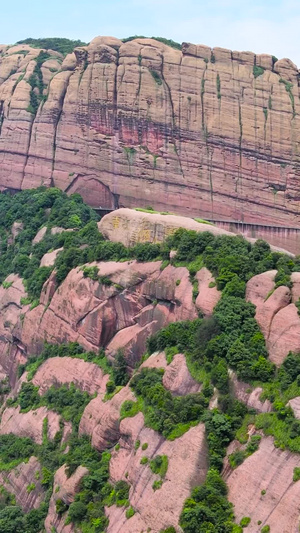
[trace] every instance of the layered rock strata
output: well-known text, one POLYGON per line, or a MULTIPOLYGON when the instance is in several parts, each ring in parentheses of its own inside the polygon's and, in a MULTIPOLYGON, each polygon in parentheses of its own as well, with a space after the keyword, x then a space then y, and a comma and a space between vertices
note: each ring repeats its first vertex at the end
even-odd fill
POLYGON ((270 56, 183 43, 181 51, 152 39, 137 39, 126 43, 111 37, 96 37, 87 47, 77 48, 65 58, 53 51, 48 51, 48 56, 38 58, 41 51, 25 45, 0 47, 0 185, 2 189, 23 189, 42 185, 55 185, 70 193, 78 192, 93 206, 111 208, 119 206, 151 205, 157 209, 211 218, 291 226, 299 225, 299 111, 298 68, 289 60, 270 56), (32 78, 38 68, 45 89, 32 85, 32 78), (37 112, 32 106, 34 91, 40 102, 37 112))

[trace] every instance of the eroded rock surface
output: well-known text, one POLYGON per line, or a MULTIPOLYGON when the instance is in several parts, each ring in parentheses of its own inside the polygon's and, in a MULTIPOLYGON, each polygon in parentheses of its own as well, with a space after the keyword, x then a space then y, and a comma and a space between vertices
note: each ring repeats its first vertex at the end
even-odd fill
POLYGON ((36 64, 35 59, 41 50, 24 45, 10 47, 3 45, 0 51, 0 108, 1 120, 0 151, 0 188, 21 189, 53 184, 71 193, 78 192, 92 205, 112 208, 118 204, 130 207, 151 205, 160 210, 205 217, 249 221, 289 226, 298 224, 299 162, 297 147, 299 140, 298 68, 287 58, 277 61, 267 54, 259 55, 185 43, 179 51, 153 39, 136 39, 126 43, 111 37, 97 37, 86 47, 76 49, 64 59, 54 51, 43 63, 40 69, 47 97, 35 115, 29 108, 31 88, 28 81, 36 64))
POLYGON ((251 516, 251 522, 246 529, 248 533, 257 533, 264 525, 269 525, 271 533, 296 533, 299 528, 299 510, 300 482, 293 482, 293 469, 300 466, 299 455, 275 448, 272 437, 263 437, 260 443, 259 449, 232 472, 226 480, 229 488, 228 499, 234 504, 236 520, 238 522, 245 516, 251 516), (262 522, 258 529, 258 521, 262 522), (265 490, 265 494, 260 493, 265 490))
POLYGON ((27 463, 22 463, 9 472, 0 472, 0 482, 7 490, 15 495, 17 505, 21 506, 25 512, 38 508, 42 502, 45 496, 43 488, 40 482, 41 475, 41 466, 37 458, 32 456, 27 463), (28 486, 32 485, 34 484, 33 490, 28 490, 28 486))
POLYGON ((76 492, 78 492, 81 480, 88 472, 87 468, 79 466, 73 474, 69 478, 66 473, 65 467, 64 465, 56 471, 54 479, 53 491, 49 506, 48 514, 45 521, 45 528, 47 533, 52 533, 54 528, 59 533, 71 533, 74 529, 73 524, 65 525, 66 513, 59 515, 56 512, 56 501, 60 499, 61 500, 68 505, 73 502, 76 492))
POLYGON ((265 338, 270 360, 279 366, 290 351, 300 352, 300 318, 298 314, 297 307, 291 302, 296 300, 297 285, 295 285, 294 294, 287 286, 280 286, 274 290, 275 284, 274 280, 277 271, 271 271, 255 276, 247 282, 246 299, 256 305, 256 319, 265 338))
POLYGON ((82 359, 67 357, 55 357, 47 360, 39 367, 32 381, 34 385, 39 386, 39 393, 43 394, 52 386, 60 386, 64 384, 69 384, 74 383, 76 387, 91 394, 97 393, 104 394, 106 388, 106 384, 108 380, 108 375, 104 375, 103 371, 95 364, 83 361, 82 359))
POLYGON ((129 365, 133 369, 146 349, 146 341, 149 336, 170 322, 178 320, 192 320, 197 317, 197 311, 192 299, 192 286, 187 269, 183 267, 177 268, 170 266, 160 271, 161 262, 141 263, 131 261, 122 263, 110 262, 95 263, 99 270, 99 275, 110 277, 111 285, 105 285, 84 277, 82 269, 78 268, 71 271, 60 287, 56 289, 55 272, 46 283, 42 293, 39 306, 26 312, 19 340, 31 351, 35 353, 41 350, 44 342, 78 342, 88 350, 98 351, 100 347, 106 347, 108 355, 113 358, 121 347, 129 365))
POLYGON ((105 509, 110 520, 108 529, 108 533, 137 533, 148 528, 156 532, 171 526, 177 526, 184 501, 189 495, 192 487, 204 481, 207 469, 207 455, 204 425, 200 424, 192 428, 181 437, 172 442, 167 441, 156 432, 144 426, 144 416, 140 413, 132 418, 127 418, 122 421, 120 427, 121 434, 120 443, 120 450, 113 452, 110 464, 110 474, 112 481, 127 480, 131 486, 129 495, 130 503, 136 511, 135 515, 127 521, 124 509, 113 506, 105 509), (141 458, 145 456, 150 460, 157 455, 168 455, 168 469, 161 488, 154 491, 151 485, 160 477, 151 471, 148 464, 140 465, 141 458), (138 439, 141 443, 140 447, 135 451, 135 443, 138 439), (144 452, 142 447, 145 442, 149 445, 144 452))
POLYGON ((221 292, 217 289, 214 277, 212 275, 206 267, 204 267, 196 273, 196 278, 198 282, 198 287, 199 293, 196 299, 196 307, 205 315, 212 315, 214 308, 218 302, 221 296, 221 292))
POLYGON ((12 433, 21 437, 28 437, 38 444, 42 444, 43 436, 43 422, 46 417, 48 420, 48 437, 52 440, 60 429, 59 423, 60 415, 49 410, 45 407, 41 407, 35 410, 31 410, 25 413, 20 413, 20 408, 9 407, 5 409, 1 417, 0 430, 0 435, 12 433))

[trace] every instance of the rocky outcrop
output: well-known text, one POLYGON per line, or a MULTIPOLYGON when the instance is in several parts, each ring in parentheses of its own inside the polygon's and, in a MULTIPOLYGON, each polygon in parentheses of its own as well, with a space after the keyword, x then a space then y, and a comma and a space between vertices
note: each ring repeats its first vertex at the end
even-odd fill
POLYGON ((130 484, 129 500, 136 513, 127 521, 124 508, 113 506, 106 509, 109 520, 108 533, 137 533, 148 528, 156 532, 171 526, 177 526, 184 501, 189 495, 192 488, 204 481, 207 469, 207 454, 204 425, 200 424, 192 428, 181 437, 173 441, 167 441, 156 432, 144 426, 144 416, 140 413, 134 417, 124 419, 120 425, 120 449, 113 452, 110 464, 110 475, 113 482, 123 479, 130 484), (152 460, 157 455, 168 455, 168 469, 160 489, 155 491, 152 487, 154 481, 159 479, 159 475, 153 474, 148 464, 141 464, 142 456, 152 460), (148 447, 143 452, 142 445, 147 443, 148 447), (139 440, 140 445, 137 450, 135 444, 139 440))
POLYGON ((65 384, 69 384, 74 383, 76 387, 91 394, 97 393, 104 394, 108 377, 96 364, 83 361, 84 360, 68 357, 55 357, 47 360, 39 367, 32 380, 33 384, 39 387, 39 392, 42 396, 51 386, 61 386, 65 384))
POLYGON ((184 43, 180 51, 152 39, 137 39, 126 43, 111 37, 96 37, 87 47, 79 48, 62 61, 53 50, 40 68, 48 99, 41 103, 37 112, 30 108, 31 87, 28 82, 36 64, 35 59, 41 51, 24 45, 14 47, 2 46, 0 53, 0 113, 1 117, 0 154, 0 183, 2 188, 20 189, 53 184, 69 192, 81 192, 87 202, 102 207, 151 205, 160 210, 170 210, 181 214, 292 226, 298 223, 299 169, 299 104, 297 67, 287 59, 277 60, 271 56, 184 43))
POLYGON ((55 291, 55 273, 50 286, 50 280, 46 283, 47 287, 43 290, 39 306, 26 312, 19 340, 31 351, 35 353, 41 350, 44 342, 78 342, 88 350, 98 351, 100 347, 106 347, 108 355, 113 358, 120 347, 132 369, 146 349, 146 341, 149 336, 168 323, 178 320, 191 320, 197 317, 197 311, 192 299, 192 286, 187 268, 169 266, 161 271, 161 262, 141 263, 132 261, 120 263, 111 262, 94 264, 98 267, 100 276, 110 277, 110 286, 85 278, 81 268, 73 269, 59 288, 55 291), (52 298, 49 304, 50 294, 52 298))
POLYGON ((221 292, 217 289, 214 277, 212 275, 206 267, 204 267, 199 271, 197 272, 196 277, 198 284, 198 289, 199 293, 196 299, 196 307, 205 315, 212 315, 214 308, 218 302, 221 297, 221 292))
POLYGON ((255 409, 256 411, 262 413, 269 412, 272 410, 272 406, 271 401, 267 400, 261 401, 260 397, 263 391, 262 387, 253 387, 246 383, 242 382, 238 380, 236 374, 232 372, 230 378, 231 378, 230 382, 234 395, 237 399, 245 404, 249 408, 255 409))
POLYGON ((114 395, 112 399, 104 402, 99 395, 89 403, 85 409, 80 422, 79 433, 90 435, 92 444, 94 446, 100 451, 104 450, 117 442, 120 436, 120 429, 119 425, 120 421, 120 408, 124 401, 128 400, 135 401, 136 399, 130 388, 128 386, 121 389, 118 393, 114 395))
POLYGON ((20 464, 15 468, 8 472, 0 472, 0 483, 5 487, 7 491, 15 495, 17 505, 21 506, 25 512, 38 508, 42 502, 45 496, 44 490, 41 484, 40 480, 42 476, 41 470, 41 466, 37 458, 32 456, 28 462, 24 462, 20 464))
POLYGON ((164 387, 172 392, 176 396, 183 396, 191 393, 195 393, 201 391, 201 385, 193 379, 189 371, 187 366, 186 361, 184 354, 176 354, 173 359, 171 363, 166 367, 163 377, 163 383, 164 387))
POLYGON ((256 533, 269 524, 271 533, 296 533, 299 528, 299 510, 300 482, 293 482, 293 471, 295 467, 299 467, 299 455, 275 448, 272 437, 263 437, 260 443, 259 449, 234 470, 230 474, 226 481, 229 488, 228 498, 234 505, 236 519, 238 523, 244 516, 251 517, 251 521, 247 528, 247 533, 256 533))
POLYGON ((48 438, 53 439, 60 428, 59 422, 60 420, 60 415, 43 407, 33 410, 24 413, 20 412, 20 407, 16 408, 11 407, 5 409, 1 417, 0 430, 0 435, 12 433, 21 437, 28 437, 38 444, 42 444, 43 438, 43 422, 46 417, 48 421, 48 428, 47 432, 48 438))
POLYGON ((50 500, 48 514, 45 521, 45 528, 47 533, 51 533, 54 529, 58 533, 70 533, 74 531, 73 524, 65 525, 66 513, 62 515, 56 513, 56 500, 62 500, 65 504, 69 505, 73 502, 76 492, 78 492, 81 480, 88 472, 87 468, 79 466, 73 474, 68 478, 65 467, 64 465, 56 471, 54 479, 53 490, 52 496, 50 500))
MULTIPOLYGON (((274 290, 275 284, 274 280, 277 271, 270 271, 255 276, 247 282, 246 299, 256 305, 256 319, 266 340, 266 345, 269 353, 269 357, 275 364, 279 366, 290 351, 296 352, 300 352, 300 318, 298 314, 297 308, 293 302, 298 299, 297 285, 291 290, 285 286, 280 286, 274 290)), ((293 273, 292 278, 298 279, 298 273, 293 273)))
MULTIPOLYGON (((215 235, 234 235, 235 233, 244 234, 245 239, 253 244, 257 239, 243 232, 242 225, 240 230, 233 232, 229 223, 228 224, 230 231, 219 227, 223 224, 218 223, 218 226, 203 222, 199 219, 195 219, 184 216, 175 216, 174 214, 162 213, 149 210, 140 210, 124 208, 120 208, 105 215, 98 224, 99 231, 109 240, 115 242, 120 242, 128 247, 138 243, 146 243, 144 242, 158 243, 163 242, 168 236, 173 234, 178 228, 202 232, 207 231, 215 235)), ((283 253, 293 256, 292 250, 296 253, 300 251, 296 234, 296 243, 289 248, 290 252, 273 244, 278 244, 276 235, 265 240, 269 243, 272 251, 283 253)), ((176 251, 171 251, 169 259, 173 259, 176 255, 176 251)))
POLYGON ((140 242, 148 242, 159 243, 164 241, 168 236, 173 234, 177 229, 182 228, 189 230, 200 231, 209 231, 215 235, 230 234, 230 233, 215 226, 210 224, 200 223, 193 219, 182 216, 175 216, 171 214, 164 214, 139 211, 132 209, 121 208, 104 216, 98 224, 99 230, 108 240, 115 242, 121 242, 128 247, 140 242))
POLYGON ((40 263, 40 267, 46 267, 53 266, 59 253, 63 250, 63 248, 59 248, 59 249, 54 250, 51 252, 46 253, 42 258, 40 263))

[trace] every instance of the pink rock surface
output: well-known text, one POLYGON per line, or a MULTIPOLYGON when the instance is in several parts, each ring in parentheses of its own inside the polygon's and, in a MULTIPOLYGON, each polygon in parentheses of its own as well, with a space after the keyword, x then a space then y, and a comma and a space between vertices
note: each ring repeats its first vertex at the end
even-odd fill
POLYGON ((11 493, 15 494, 17 505, 21 506, 24 511, 28 512, 32 509, 37 509, 40 505, 45 497, 44 490, 39 480, 42 476, 41 471, 41 466, 37 458, 32 456, 27 463, 21 463, 15 468, 8 472, 0 472, 0 483, 11 493), (30 491, 27 490, 27 487, 32 484, 36 485, 34 489, 30 491), (36 474, 40 474, 37 480, 36 474))
POLYGON ((292 288, 291 290, 292 294, 292 299, 293 303, 297 302, 299 300, 300 296, 300 272, 292 272, 291 276, 292 288))
POLYGON ((166 359, 165 352, 155 352, 143 362, 140 368, 163 368, 163 369, 167 368, 167 363, 166 359))
POLYGON ((40 267, 46 267, 53 266, 58 255, 63 249, 62 247, 51 252, 46 253, 42 258, 40 263, 40 267))
POLYGON ((300 352, 300 318, 294 303, 290 303, 293 298, 294 302, 297 289, 297 281, 298 277, 294 276, 296 283, 294 291, 294 295, 288 287, 282 286, 278 287, 273 293, 269 294, 274 288, 274 279, 276 271, 270 271, 252 278, 247 284, 246 299, 256 305, 256 319, 265 338, 270 360, 279 366, 290 351, 300 352))
POLYGON ((286 356, 290 351, 298 353, 300 352, 300 318, 296 306, 292 303, 278 311, 273 320, 272 325, 268 339, 267 346, 269 350, 269 357, 276 365, 280 365, 286 356))
POLYGON ((226 481, 229 488, 228 498, 234 505, 236 519, 237 523, 245 516, 250 516, 251 522, 247 528, 247 533, 258 533, 257 521, 261 521, 260 528, 269 524, 271 533, 297 533, 299 526, 299 508, 300 482, 293 482, 293 469, 300 466, 299 455, 275 448, 272 437, 264 437, 260 442, 259 450, 245 460, 242 465, 233 470, 226 481), (266 491, 265 495, 261 495, 262 490, 266 491))
POLYGON ((40 243, 43 239, 47 231, 47 227, 45 226, 38 231, 32 242, 32 244, 36 244, 40 243))
POLYGON ((8 288, 4 288, 2 284, 0 287, 0 335, 1 335, 8 340, 11 340, 16 328, 18 325, 20 320, 20 316, 24 311, 28 310, 28 306, 23 306, 21 303, 21 299, 27 296, 22 280, 18 275, 12 274, 6 278, 5 283, 9 285, 8 288))
POLYGON ((38 369, 32 380, 33 385, 39 386, 39 394, 44 394, 52 385, 61 386, 59 385, 74 383, 78 388, 91 394, 97 393, 104 394, 106 389, 106 384, 109 378, 96 364, 83 361, 82 359, 67 357, 54 357, 46 360, 38 369))
POLYGON ((165 372, 163 376, 163 384, 165 388, 171 391, 174 395, 179 396, 183 396, 187 394, 199 392, 201 389, 201 385, 193 379, 189 371, 187 366, 186 361, 184 354, 176 354, 173 359, 171 363, 166 367, 165 372))
POLYGON ((126 386, 114 395, 112 399, 105 402, 98 396, 89 403, 85 409, 80 422, 79 429, 79 434, 84 434, 91 435, 92 439, 92 445, 96 447, 99 451, 102 451, 109 446, 118 441, 120 434, 119 422, 120 416, 120 409, 123 402, 127 400, 136 401, 136 398, 128 386, 126 386))
POLYGON ((173 441, 167 441, 154 431, 144 426, 143 414, 139 413, 136 417, 124 419, 121 424, 120 450, 113 452, 110 464, 110 474, 112 481, 116 482, 121 479, 127 480, 131 486, 129 495, 130 503, 136 511, 135 515, 127 521, 124 509, 113 506, 105 510, 110 520, 107 533, 137 533, 150 527, 155 533, 172 525, 177 526, 184 501, 190 494, 191 488, 204 481, 207 469, 207 452, 205 438, 205 430, 202 424, 192 428, 181 437, 173 441), (141 458, 146 455, 150 460, 157 455, 168 455, 168 469, 161 488, 155 492, 152 488, 152 483, 160 477, 153 474, 148 464, 140 465, 141 458), (136 451, 134 445, 137 440, 148 445, 147 450, 143 451, 141 445, 136 451), (128 473, 126 478, 124 473, 128 473))
POLYGON ((46 407, 41 407, 35 410, 31 410, 25 413, 20 413, 20 407, 15 408, 11 407, 5 409, 2 414, 0 426, 0 434, 2 435, 12 433, 20 437, 28 437, 38 444, 42 444, 43 436, 43 422, 46 417, 48 420, 48 437, 52 440, 60 429, 59 422, 61 416, 56 413, 47 409, 46 407))
POLYGON ((87 468, 79 466, 73 474, 69 477, 67 477, 64 465, 56 471, 54 479, 53 490, 52 496, 50 500, 48 514, 45 521, 45 525, 46 533, 52 533, 54 527, 57 533, 70 533, 74 531, 73 524, 65 525, 66 513, 59 515, 56 512, 56 502, 59 498, 68 505, 73 502, 76 492, 78 492, 81 480, 88 472, 87 468))
POLYGON ((196 307, 205 315, 212 315, 214 308, 218 302, 221 296, 221 292, 219 292, 216 286, 212 287, 208 287, 211 283, 215 283, 215 279, 206 267, 203 267, 195 276, 198 281, 198 287, 199 293, 196 299, 196 307))
POLYGON ((146 350, 146 341, 149 336, 170 322, 178 320, 192 320, 197 317, 197 312, 192 300, 192 288, 187 268, 169 266, 161 272, 161 261, 149 263, 140 263, 132 261, 123 263, 109 262, 91 263, 99 268, 99 276, 108 276, 113 283, 109 287, 85 277, 81 268, 72 270, 62 284, 56 289, 55 272, 45 284, 40 299, 40 305, 25 314, 23 327, 20 333, 20 339, 30 352, 35 353, 41 351, 44 342, 78 342, 88 350, 98 351, 100 347, 106 347, 109 357, 114 358, 119 348, 123 349, 129 366, 133 368, 146 350))
POLYGON ((234 372, 231 375, 231 383, 233 388, 233 392, 236 398, 246 404, 248 408, 253 408, 257 411, 263 413, 272 411, 272 405, 269 400, 261 401, 260 397, 263 391, 262 387, 257 387, 253 388, 249 384, 239 381, 234 372))
POLYGON ((300 398, 299 396, 289 400, 288 405, 292 408, 295 418, 300 419, 300 398))

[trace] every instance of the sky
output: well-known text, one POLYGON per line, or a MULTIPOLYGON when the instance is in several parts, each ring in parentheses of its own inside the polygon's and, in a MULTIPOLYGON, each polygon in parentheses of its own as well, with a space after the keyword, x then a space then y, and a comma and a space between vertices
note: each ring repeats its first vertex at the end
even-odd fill
POLYGON ((204 44, 212 47, 216 46, 243 51, 252 51, 256 53, 268 53, 279 58, 288 57, 300 67, 300 0, 216 0, 212 1, 194 0, 53 0, 49 1, 33 0, 15 0, 1 5, 1 21, 0 44, 10 44, 28 37, 65 37, 88 42, 98 35, 110 35, 121 38, 133 35, 158 36, 169 38, 179 42, 191 42, 197 44, 204 44))

